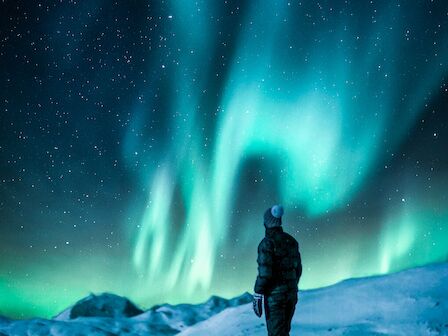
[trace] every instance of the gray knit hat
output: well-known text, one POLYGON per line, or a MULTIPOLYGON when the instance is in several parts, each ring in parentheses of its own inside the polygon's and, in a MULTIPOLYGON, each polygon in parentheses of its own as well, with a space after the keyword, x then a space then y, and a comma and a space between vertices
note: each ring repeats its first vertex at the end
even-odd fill
POLYGON ((267 209, 264 214, 264 224, 266 228, 270 228, 278 226, 281 226, 282 222, 281 218, 284 212, 283 206, 279 205, 275 205, 270 208, 267 209))

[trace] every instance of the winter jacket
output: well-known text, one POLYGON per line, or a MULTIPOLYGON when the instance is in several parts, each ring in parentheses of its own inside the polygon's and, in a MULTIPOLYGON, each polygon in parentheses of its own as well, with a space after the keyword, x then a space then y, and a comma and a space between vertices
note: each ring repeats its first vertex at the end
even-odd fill
POLYGON ((274 291, 278 292, 285 291, 297 291, 299 282, 302 272, 301 256, 299 250, 299 245, 295 238, 283 231, 281 226, 267 228, 265 236, 258 246, 258 256, 257 260, 258 266, 258 274, 254 288, 255 293, 267 295, 274 291))

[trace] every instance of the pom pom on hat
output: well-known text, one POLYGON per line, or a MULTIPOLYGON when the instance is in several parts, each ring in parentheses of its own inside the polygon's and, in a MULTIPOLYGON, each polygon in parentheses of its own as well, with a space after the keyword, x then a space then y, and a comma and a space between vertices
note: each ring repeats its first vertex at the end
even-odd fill
POLYGON ((276 218, 281 218, 284 213, 284 210, 282 205, 274 205, 271 209, 271 214, 276 218))
POLYGON ((284 212, 283 207, 280 205, 275 205, 270 208, 267 209, 264 214, 264 224, 266 228, 270 228, 278 226, 281 226, 282 223, 281 218, 284 212))

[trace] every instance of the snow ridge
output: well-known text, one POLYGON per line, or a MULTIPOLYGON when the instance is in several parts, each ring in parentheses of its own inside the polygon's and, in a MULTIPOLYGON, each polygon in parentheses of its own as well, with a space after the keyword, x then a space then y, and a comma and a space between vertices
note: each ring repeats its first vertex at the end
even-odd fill
MULTIPOLYGON (((299 300, 293 320, 291 335, 388 335, 392 336, 407 335, 448 336, 448 263, 424 266, 389 275, 352 279, 324 288, 299 292, 299 300)), ((96 336, 133 335, 158 335, 201 336, 218 335, 222 336, 253 335, 257 336, 266 335, 264 316, 260 319, 253 314, 251 302, 252 296, 248 293, 229 300, 214 296, 202 304, 157 305, 144 312, 127 299, 113 294, 105 293, 98 295, 91 294, 49 320, 37 318, 26 320, 12 320, 0 317, 0 336, 26 335, 39 336, 70 336, 92 335, 96 336)))

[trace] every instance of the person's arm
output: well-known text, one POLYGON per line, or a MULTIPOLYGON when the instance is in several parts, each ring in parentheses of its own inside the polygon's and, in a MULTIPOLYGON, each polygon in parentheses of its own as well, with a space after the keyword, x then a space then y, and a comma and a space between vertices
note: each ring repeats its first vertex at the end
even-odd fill
POLYGON ((302 267, 301 256, 300 252, 298 252, 297 261, 298 264, 296 269, 297 285, 299 282, 300 278, 302 274, 302 267))
POLYGON ((265 295, 269 290, 271 285, 273 274, 272 268, 273 266, 273 259, 274 247, 272 242, 268 239, 263 239, 258 247, 258 256, 257 260, 258 266, 258 275, 255 283, 254 290, 255 293, 261 294, 265 295))
POLYGON ((266 238, 261 241, 258 247, 258 255, 257 259, 258 267, 258 275, 255 283, 254 290, 253 305, 253 309, 255 313, 258 317, 261 317, 263 308, 263 298, 269 289, 271 285, 272 280, 273 254, 274 247, 272 242, 266 238))

